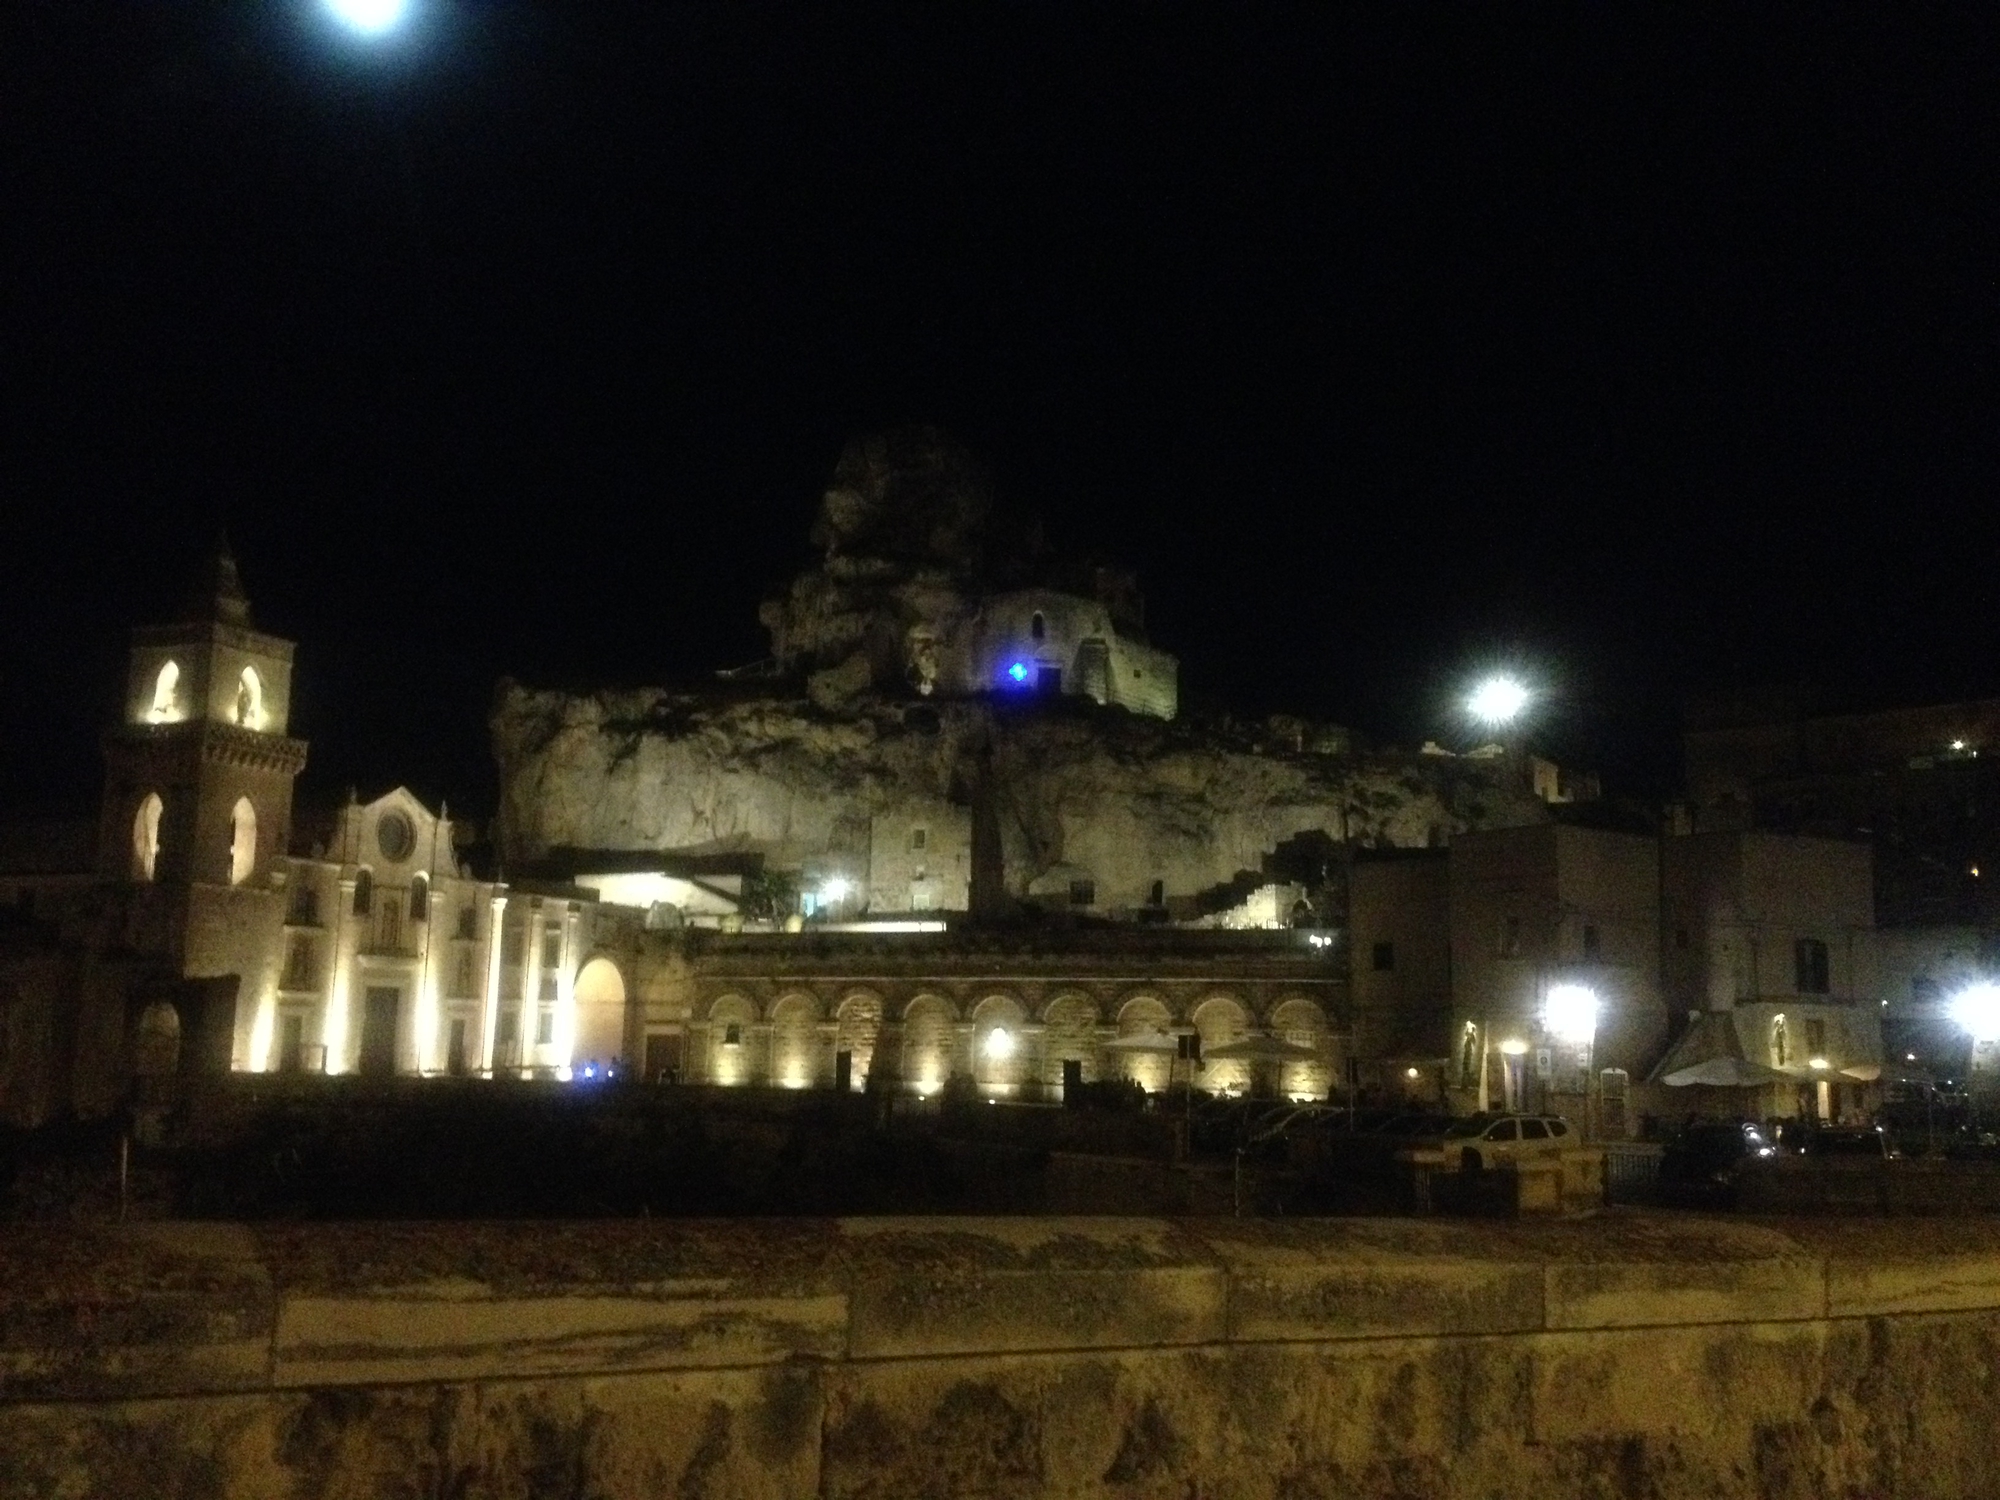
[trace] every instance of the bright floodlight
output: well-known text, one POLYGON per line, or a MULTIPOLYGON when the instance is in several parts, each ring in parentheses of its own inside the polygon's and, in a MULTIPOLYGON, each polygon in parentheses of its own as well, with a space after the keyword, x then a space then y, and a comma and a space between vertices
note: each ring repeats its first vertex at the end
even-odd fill
POLYGON ((822 904, 831 905, 840 903, 848 894, 851 888, 850 882, 843 877, 833 876, 823 882, 819 892, 819 898, 822 904))
POLYGON ((408 0, 322 0, 326 8, 340 23, 363 36, 378 36, 394 28, 403 18, 408 8, 408 0))
POLYGON ((997 1027, 988 1033, 984 1045, 985 1054, 990 1060, 1003 1061, 1012 1057, 1015 1050, 1014 1038, 1008 1030, 997 1027))
POLYGON ((1474 717, 1489 725, 1501 725, 1513 721, 1526 706, 1530 696, 1527 688, 1514 678, 1498 675, 1482 681, 1468 699, 1467 708, 1474 717))
POLYGON ((1971 986, 1957 994, 1950 1003, 1949 1012, 1953 1021, 1968 1033, 1975 1042, 1988 1042, 2000 1040, 2000 986, 1990 982, 1982 982, 1971 986))
POLYGON ((1579 1045, 1588 1044, 1594 1039, 1599 1003, 1596 993, 1586 986, 1575 984, 1561 984, 1550 987, 1544 1003, 1544 1021, 1547 1031, 1558 1040, 1579 1045))

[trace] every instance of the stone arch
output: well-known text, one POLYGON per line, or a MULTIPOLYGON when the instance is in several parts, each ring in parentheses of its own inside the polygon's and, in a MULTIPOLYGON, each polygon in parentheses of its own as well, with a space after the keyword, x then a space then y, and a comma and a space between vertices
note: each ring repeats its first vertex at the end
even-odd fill
POLYGON ((261 729, 264 723, 264 690, 261 678, 254 666, 246 665, 239 677, 233 712, 234 722, 243 727, 255 730, 261 729))
MULTIPOLYGON (((1214 1048, 1242 1040, 1248 1031, 1248 1011, 1233 995, 1213 994, 1202 1000, 1192 1011, 1191 1022, 1200 1035, 1204 1056, 1214 1048)), ((1249 1064, 1242 1059, 1204 1061, 1197 1075, 1198 1086, 1211 1092, 1243 1093, 1248 1091, 1253 1081, 1249 1064)))
POLYGON ((816 996, 803 992, 790 992, 777 999, 770 1008, 772 1046, 771 1081, 788 1088, 807 1088, 815 1082, 819 1071, 819 1034, 820 1002, 816 996))
POLYGON ((1317 1056, 1312 1060, 1286 1060, 1278 1067, 1277 1090, 1286 1097, 1325 1098, 1330 1092, 1332 1073, 1332 1039, 1325 1012, 1314 1002, 1300 996, 1282 1000, 1271 1012, 1269 1026, 1271 1034, 1279 1039, 1312 1048, 1317 1056))
POLYGON ((612 959, 601 954, 591 957, 579 970, 573 988, 574 1013, 572 1063, 578 1067, 591 1062, 601 1066, 617 1063, 623 1056, 628 988, 622 971, 612 959))
POLYGON ((167 660, 160 668, 155 678, 151 705, 148 714, 149 721, 160 722, 178 718, 180 668, 175 660, 167 660))
POLYGON ((132 873, 135 880, 149 883, 155 879, 160 842, 160 825, 163 812, 163 800, 157 792, 148 792, 138 805, 132 827, 132 873))
MULTIPOLYGON (((1117 1013, 1117 1034, 1122 1037, 1171 1032, 1174 1020, 1167 1005, 1157 994, 1141 993, 1127 998, 1119 1007, 1117 1013)), ((1121 1076, 1137 1082, 1151 1092, 1166 1088, 1171 1078, 1173 1058, 1170 1054, 1151 1052, 1118 1052, 1116 1066, 1121 1076)))
POLYGON ((758 1014, 755 1005, 741 994, 729 993, 716 998, 709 1007, 708 1078, 725 1086, 747 1083, 755 1076, 754 1029, 758 1014))
POLYGON ((904 1008, 903 1078, 921 1094, 935 1093, 954 1069, 956 1011, 951 1003, 942 996, 927 993, 915 995, 904 1008))
POLYGON ((255 872, 257 848, 257 820, 254 807, 247 797, 238 797, 231 813, 230 885, 242 885, 255 872))
POLYGON ((1098 1075, 1097 1008, 1095 1001, 1087 995, 1071 992, 1058 995, 1047 1002, 1043 1010, 1044 1083, 1052 1090, 1060 1090, 1064 1061, 1081 1062, 1084 1082, 1095 1081, 1098 1075))
POLYGON ((1023 1082, 1032 1075, 1033 1060, 1026 1030, 1028 1009, 1015 995, 995 992, 982 998, 972 1009, 972 1063, 974 1075, 984 1093, 1005 1096, 1020 1094, 1023 1082))
POLYGON ((861 1088, 873 1065, 884 1012, 883 998, 869 991, 855 991, 844 997, 837 1006, 834 1049, 836 1054, 844 1050, 851 1055, 851 1088, 861 1088))

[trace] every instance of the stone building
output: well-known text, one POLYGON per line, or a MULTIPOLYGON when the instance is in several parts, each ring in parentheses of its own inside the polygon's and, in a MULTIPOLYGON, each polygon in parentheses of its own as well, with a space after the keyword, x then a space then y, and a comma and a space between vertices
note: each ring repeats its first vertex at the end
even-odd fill
POLYGON ((1541 1103, 1577 1111, 1594 1091, 1613 1134, 1623 1133, 1626 1090, 1634 1074, 1642 1080, 1665 1042, 1669 1026, 1659 984, 1660 842, 1652 836, 1557 824, 1469 833, 1453 840, 1449 863, 1454 1084, 1469 1101, 1518 1109, 1541 1103), (1563 1002, 1582 993, 1595 999, 1594 1015, 1583 1015, 1563 1002))
POLYGON ((1661 1077, 1700 1055, 1741 1057, 1783 1075, 1761 1090, 1746 1090, 1738 1105, 1757 1116, 1802 1115, 1828 1119, 1859 1117, 1882 1075, 1883 1014, 1889 1004, 1880 980, 1869 847, 1861 842, 1765 833, 1702 833, 1662 840, 1663 975, 1669 1009, 1689 1027, 1674 1051, 1658 1065, 1661 1077))
POLYGON ((642 942, 632 1050, 648 1075, 719 1084, 936 1093, 953 1073, 970 1077, 985 1097, 1058 1101, 1067 1085, 1123 1077, 1156 1091, 1175 1080, 1215 1092, 1324 1098, 1351 1043, 1344 953, 1323 934, 1296 929, 1250 933, 1170 930, 991 932, 968 929, 934 934, 685 934, 642 942), (1219 1058, 1176 1060, 1176 1035, 1199 1035, 1204 1052, 1262 1035, 1290 1042, 1302 1054, 1271 1063, 1219 1058))

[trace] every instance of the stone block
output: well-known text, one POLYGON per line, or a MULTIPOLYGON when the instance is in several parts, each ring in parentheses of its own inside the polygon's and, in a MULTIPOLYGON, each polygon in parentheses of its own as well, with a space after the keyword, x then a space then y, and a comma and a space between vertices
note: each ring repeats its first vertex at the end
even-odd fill
POLYGON ((1853 1317, 2000 1308, 2000 1254, 1990 1251, 1962 1254, 1932 1252, 1921 1256, 1851 1258, 1837 1255, 1829 1260, 1826 1271, 1826 1307, 1830 1317, 1853 1317))
POLYGON ((1716 1439, 1726 1430, 1743 1431, 1759 1423, 1791 1421, 1810 1409, 1821 1386, 1827 1328, 1823 1322, 1609 1330, 1546 1334, 1533 1338, 1531 1402, 1533 1442, 1598 1441, 1623 1435, 1684 1434, 1716 1439))
POLYGON ((1546 1318, 1549 1329, 1616 1328, 1664 1325, 1786 1321, 1821 1317, 1826 1307, 1824 1267, 1820 1260, 1800 1256, 1780 1259, 1655 1260, 1600 1263, 1551 1263, 1546 1270, 1546 1318))
POLYGON ((419 1380, 457 1380, 486 1376, 762 1365, 801 1355, 836 1358, 844 1349, 848 1308, 842 1295, 788 1298, 664 1298, 589 1296, 423 1298, 385 1295, 287 1299, 280 1312, 272 1360, 272 1380, 281 1387, 419 1380))
POLYGON ((853 1266, 849 1352, 857 1358, 1049 1349, 1088 1349, 1204 1343, 1226 1336, 1227 1277, 1196 1243, 1159 1220, 1070 1219, 933 1221, 921 1228, 899 1220, 844 1220, 853 1266))
POLYGON ((1230 1337, 1241 1342, 1534 1331, 1544 1326, 1543 1274, 1536 1263, 1503 1256, 1478 1257, 1431 1243, 1402 1248, 1344 1226, 1223 1225, 1205 1236, 1230 1275, 1230 1337))

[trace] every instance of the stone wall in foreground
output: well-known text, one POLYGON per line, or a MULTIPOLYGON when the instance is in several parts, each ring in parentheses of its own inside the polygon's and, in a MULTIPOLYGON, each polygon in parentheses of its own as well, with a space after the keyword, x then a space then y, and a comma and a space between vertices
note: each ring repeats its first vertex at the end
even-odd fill
POLYGON ((1545 1226, 1071 1219, 257 1227, 183 1225, 0 1234, 0 1493, 10 1496, 893 1497, 917 1496, 1406 1497, 1991 1495, 1991 1435, 2000 1416, 2000 1224, 1764 1224, 1613 1215, 1545 1226))

